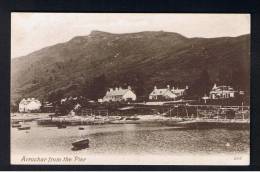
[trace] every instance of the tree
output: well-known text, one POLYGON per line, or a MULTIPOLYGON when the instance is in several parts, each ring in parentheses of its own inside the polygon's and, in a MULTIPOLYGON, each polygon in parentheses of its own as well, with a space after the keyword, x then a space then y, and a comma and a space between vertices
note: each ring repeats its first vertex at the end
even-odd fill
POLYGON ((233 69, 232 71, 232 75, 230 81, 230 85, 237 90, 241 90, 240 89, 247 91, 250 89, 250 76, 249 72, 247 72, 241 69, 237 68, 238 69, 233 69))
POLYGON ((18 104, 11 104, 10 106, 10 110, 12 113, 17 112, 18 112, 19 108, 18 104))
POLYGON ((211 83, 209 75, 207 71, 208 70, 203 70, 200 75, 198 79, 194 81, 187 93, 188 96, 195 97, 201 97, 205 94, 209 94, 209 92, 212 86, 212 81, 211 83))
POLYGON ((94 99, 95 100, 104 96, 106 92, 107 88, 107 83, 106 76, 103 74, 99 76, 93 78, 91 85, 90 83, 87 91, 87 97, 91 99, 94 99))
POLYGON ((223 85, 229 85, 231 80, 232 75, 230 71, 224 69, 220 69, 218 73, 218 78, 217 76, 218 80, 218 84, 223 85))
POLYGON ((47 100, 51 102, 53 102, 60 101, 63 96, 63 91, 61 90, 56 90, 58 91, 51 92, 48 97, 47 100))
MULTIPOLYGON (((144 74, 138 71, 134 71, 136 72, 130 71, 132 72, 126 72, 126 73, 122 75, 121 82, 119 83, 123 83, 122 85, 127 88, 127 86, 131 86, 132 89, 138 97, 143 96, 145 92, 144 87, 145 89, 145 84, 144 79, 145 81, 145 76, 143 75, 144 74)), ((119 86, 121 86, 120 84, 119 86)))
POLYGON ((144 76, 140 73, 137 72, 134 76, 132 86, 137 96, 143 96, 144 92, 144 76))

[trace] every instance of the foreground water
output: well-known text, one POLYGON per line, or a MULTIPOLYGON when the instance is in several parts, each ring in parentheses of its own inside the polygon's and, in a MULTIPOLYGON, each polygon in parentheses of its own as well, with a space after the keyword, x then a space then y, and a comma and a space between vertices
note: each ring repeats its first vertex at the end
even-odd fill
MULTIPOLYGON (((129 124, 107 125, 100 125, 84 126, 85 130, 79 130, 77 126, 69 126, 63 129, 57 129, 57 127, 47 127, 39 126, 34 122, 29 122, 31 129, 27 131, 22 131, 15 128, 11 128, 11 156, 14 163, 19 163, 24 155, 35 155, 40 156, 53 155, 86 156, 91 157, 90 155, 101 157, 106 155, 108 157, 139 157, 143 156, 164 157, 173 157, 177 155, 191 157, 201 156, 208 157, 212 155, 218 157, 228 155, 226 156, 232 155, 232 161, 237 157, 241 161, 245 154, 249 159, 249 130, 212 129, 202 130, 195 129, 191 130, 182 129, 172 126, 165 126, 161 124, 129 124), (71 143, 77 140, 87 138, 90 140, 90 147, 86 149, 75 151, 73 152, 71 143)), ((89 158, 88 162, 81 162, 86 163, 91 162, 89 158)), ((172 160, 168 163, 174 163, 172 160)), ((135 162, 139 162, 138 158, 135 162)))

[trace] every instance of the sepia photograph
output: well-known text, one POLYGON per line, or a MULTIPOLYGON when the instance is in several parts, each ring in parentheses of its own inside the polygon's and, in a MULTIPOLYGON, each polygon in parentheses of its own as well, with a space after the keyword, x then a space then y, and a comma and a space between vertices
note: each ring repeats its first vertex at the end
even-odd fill
POLYGON ((250 165, 250 32, 251 25, 250 14, 214 13, 50 13, 28 12, 11 12, 11 19, 10 124, 10 160, 12 165, 238 165, 245 166, 250 165))

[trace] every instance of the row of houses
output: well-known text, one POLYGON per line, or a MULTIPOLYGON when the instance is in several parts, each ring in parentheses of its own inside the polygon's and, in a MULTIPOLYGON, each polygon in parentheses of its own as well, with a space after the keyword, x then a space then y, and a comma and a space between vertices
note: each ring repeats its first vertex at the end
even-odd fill
MULTIPOLYGON (((175 100, 183 96, 189 88, 187 85, 185 88, 181 88, 172 87, 171 89, 170 85, 167 85, 166 88, 158 88, 155 86, 151 93, 149 95, 149 100, 175 100)), ((124 89, 120 87, 115 89, 111 88, 107 91, 105 97, 104 95, 103 99, 99 99, 99 102, 108 102, 113 101, 111 102, 120 101, 135 101, 137 97, 133 90, 132 90, 130 86, 126 89, 124 89)), ((242 91, 238 91, 234 90, 231 86, 227 86, 223 85, 218 86, 215 83, 208 95, 210 96, 205 95, 202 99, 224 99, 233 98, 236 96, 235 95, 239 94, 243 95, 245 93, 242 91)))
MULTIPOLYGON (((114 88, 110 88, 106 93, 104 97, 100 99, 98 99, 98 102, 102 103, 103 102, 111 102, 132 101, 136 101, 137 97, 134 91, 129 85, 127 88, 118 87, 114 88)), ((166 88, 158 88, 155 86, 151 93, 149 95, 149 100, 153 101, 156 100, 175 100, 185 95, 185 92, 190 88, 187 86, 184 88, 170 87, 170 85, 167 85, 166 88)), ((231 86, 223 86, 225 85, 217 86, 215 83, 208 95, 209 96, 205 95, 205 96, 201 98, 206 101, 205 102, 209 99, 223 99, 234 98, 236 94, 236 93, 243 94, 245 93, 242 91, 238 91, 234 90, 231 86)), ((22 99, 20 103, 19 104, 19 111, 22 112, 29 112, 36 111, 40 109, 42 105, 40 101, 34 98, 30 98, 26 99, 22 99)), ((67 98, 61 99, 61 104, 67 100, 74 99, 72 100, 77 100, 77 96, 76 98, 69 97, 71 98, 67 98)), ((52 105, 45 102, 46 107, 52 105)))

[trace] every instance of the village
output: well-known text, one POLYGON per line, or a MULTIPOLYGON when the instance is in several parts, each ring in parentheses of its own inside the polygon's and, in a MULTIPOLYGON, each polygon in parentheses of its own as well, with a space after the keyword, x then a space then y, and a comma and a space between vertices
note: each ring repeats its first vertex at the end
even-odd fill
MULTIPOLYGON (((129 127, 135 129, 140 126, 140 131, 143 126, 148 127, 170 127, 172 132, 176 132, 209 131, 213 131, 217 129, 223 130, 248 131, 250 127, 250 106, 246 104, 244 96, 245 92, 240 90, 236 90, 230 86, 220 85, 214 84, 208 94, 206 94, 198 100, 192 100, 186 99, 186 94, 190 87, 186 85, 184 88, 180 88, 168 85, 164 88, 158 88, 155 85, 147 98, 147 101, 138 101, 138 97, 130 85, 126 88, 118 87, 108 89, 103 97, 96 101, 87 99, 82 96, 78 97, 65 97, 56 102, 42 102, 35 98, 24 98, 20 101, 19 106, 18 113, 11 113, 11 122, 12 132, 30 135, 34 130, 48 128, 56 135, 60 130, 66 133, 72 132, 72 137, 78 137, 78 139, 68 139, 73 141, 71 151, 90 150, 86 148, 92 148, 96 141, 90 133, 94 131, 105 130, 102 132, 110 132, 124 130, 129 127)), ((232 142, 226 141, 224 145, 227 148, 231 147, 232 142)), ((66 136, 64 142, 68 140, 66 136)), ((132 132, 129 129, 127 133, 132 132)), ((96 135, 105 135, 99 133, 96 135)))
POLYGON ((28 121, 37 120, 39 125, 53 125, 58 126, 62 124, 64 128, 67 125, 80 125, 103 124, 109 123, 110 124, 135 123, 176 121, 179 122, 187 121, 218 122, 249 122, 250 115, 250 107, 243 101, 244 91, 238 90, 234 90, 231 86, 219 85, 219 87, 215 83, 209 93, 204 95, 198 100, 193 100, 185 99, 186 92, 189 90, 189 86, 185 86, 184 88, 180 88, 168 85, 164 88, 158 88, 155 85, 147 98, 147 101, 138 101, 138 98, 133 89, 129 86, 126 88, 118 87, 108 89, 103 98, 100 98, 96 101, 87 99, 82 96, 78 97, 64 97, 58 102, 42 102, 35 98, 23 98, 19 104, 19 113, 13 113, 11 117, 13 122, 15 123, 27 120, 28 121), (41 114, 47 114, 45 116, 41 114))

